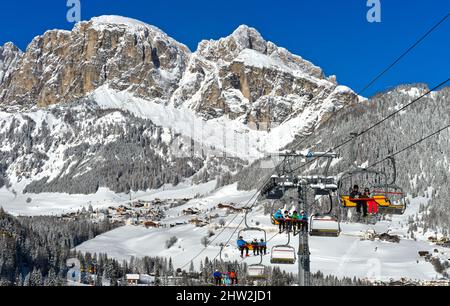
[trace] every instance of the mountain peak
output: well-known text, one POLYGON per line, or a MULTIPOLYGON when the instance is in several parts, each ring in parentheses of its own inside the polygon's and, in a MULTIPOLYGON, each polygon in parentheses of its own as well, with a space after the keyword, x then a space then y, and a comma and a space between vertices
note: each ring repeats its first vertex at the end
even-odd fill
POLYGON ((162 32, 161 30, 156 27, 135 19, 116 15, 102 15, 104 16, 93 17, 89 22, 98 27, 115 25, 120 26, 125 26, 129 28, 139 29, 144 28, 155 30, 162 32))
POLYGON ((22 51, 16 46, 12 42, 8 42, 1 46, 0 47, 0 86, 4 81, 15 69, 19 61, 22 56, 22 51))
POLYGON ((240 52, 246 49, 251 49, 259 52, 265 54, 267 53, 268 43, 257 30, 246 25, 240 25, 233 33, 228 36, 221 38, 218 40, 205 40, 201 42, 198 47, 197 53, 206 58, 212 60, 222 59, 226 61, 231 61, 238 56, 240 52))
POLYGON ((1 49, 4 50, 11 50, 19 52, 21 52, 21 50, 12 42, 7 42, 2 46, 0 46, 1 49))
POLYGON ((252 37, 257 38, 261 40, 265 40, 264 39, 260 33, 255 28, 247 26, 248 25, 241 25, 228 37, 242 37, 248 39, 252 37))

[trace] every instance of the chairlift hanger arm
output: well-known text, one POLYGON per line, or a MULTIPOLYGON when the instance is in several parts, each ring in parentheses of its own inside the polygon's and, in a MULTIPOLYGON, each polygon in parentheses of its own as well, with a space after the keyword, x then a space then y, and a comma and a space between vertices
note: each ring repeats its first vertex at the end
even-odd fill
POLYGON ((287 151, 283 151, 271 153, 267 153, 266 157, 283 157, 288 158, 286 157, 303 158, 337 158, 339 157, 339 153, 326 151, 328 152, 322 152, 300 151, 289 151, 285 150, 287 151))

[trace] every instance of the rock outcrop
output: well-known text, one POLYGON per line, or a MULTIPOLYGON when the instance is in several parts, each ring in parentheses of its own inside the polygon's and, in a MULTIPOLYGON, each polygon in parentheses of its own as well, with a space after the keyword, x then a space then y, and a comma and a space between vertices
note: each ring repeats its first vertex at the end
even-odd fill
POLYGON ((4 80, 8 78, 15 69, 19 61, 22 56, 22 52, 12 43, 8 42, 4 46, 0 46, 0 86, 4 81, 4 80))
POLYGON ((175 89, 184 71, 189 58, 190 50, 185 46, 178 43, 156 28, 134 20, 116 16, 103 16, 84 22, 78 23, 71 32, 58 30, 49 31, 33 40, 18 65, 18 69, 5 81, 0 90, 3 103, 35 104, 43 106, 73 101, 82 98, 103 84, 108 83, 110 87, 119 90, 129 90, 142 97, 158 98, 167 100, 175 89))

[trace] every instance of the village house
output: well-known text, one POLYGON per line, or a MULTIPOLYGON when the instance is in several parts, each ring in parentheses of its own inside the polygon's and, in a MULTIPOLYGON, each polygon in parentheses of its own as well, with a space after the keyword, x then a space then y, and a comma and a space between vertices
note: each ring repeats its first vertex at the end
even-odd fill
POLYGON ((143 225, 147 228, 158 228, 160 227, 159 223, 151 221, 144 221, 143 225))
POLYGON ((201 212, 197 209, 193 208, 189 208, 187 209, 186 209, 182 211, 184 215, 196 215, 200 213, 201 212))
POLYGON ((244 210, 241 208, 237 208, 232 204, 227 204, 219 203, 217 207, 220 209, 227 209, 233 212, 241 212, 244 210))
POLYGON ((155 283, 155 277, 147 274, 126 274, 126 280, 128 285, 131 286, 137 286, 141 285, 147 286, 151 285, 155 283))
POLYGON ((128 285, 138 285, 140 280, 140 275, 138 274, 126 274, 126 278, 128 285))
POLYGON ((199 218, 194 218, 189 221, 189 224, 195 225, 197 227, 203 227, 207 225, 208 223, 206 221, 198 219, 199 218))

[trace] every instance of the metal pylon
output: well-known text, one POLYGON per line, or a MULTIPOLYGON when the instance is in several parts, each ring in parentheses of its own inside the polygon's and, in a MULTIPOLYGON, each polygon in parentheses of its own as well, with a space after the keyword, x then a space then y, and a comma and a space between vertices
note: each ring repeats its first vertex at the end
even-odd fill
MULTIPOLYGON (((310 267, 310 260, 309 239, 308 230, 303 230, 299 233, 298 266, 298 270, 299 286, 311 286, 310 267)), ((309 209, 307 201, 307 184, 300 184, 298 188, 298 201, 301 212, 303 210, 308 217, 309 215, 309 209)))

